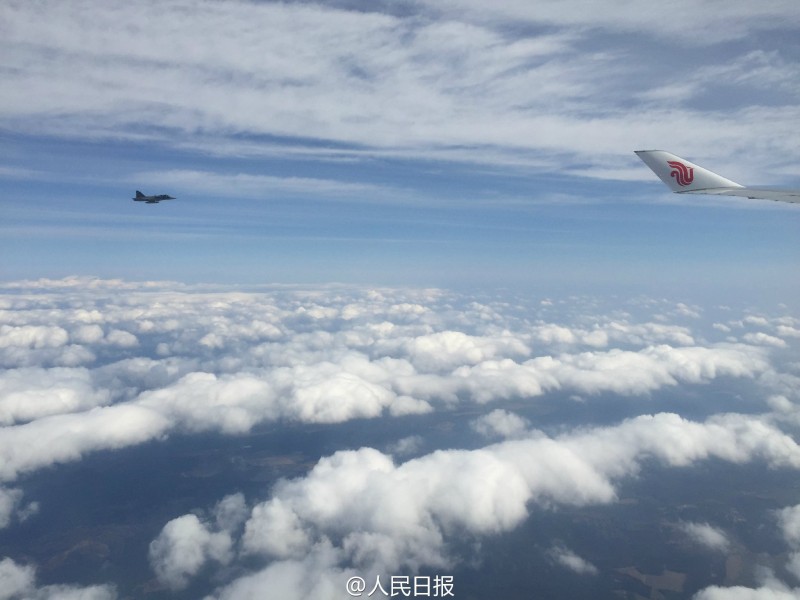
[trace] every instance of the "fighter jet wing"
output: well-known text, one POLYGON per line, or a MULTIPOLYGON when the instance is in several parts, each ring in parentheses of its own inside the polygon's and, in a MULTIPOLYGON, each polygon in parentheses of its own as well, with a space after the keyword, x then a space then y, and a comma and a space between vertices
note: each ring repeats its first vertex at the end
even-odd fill
POLYGON ((167 200, 173 200, 177 198, 175 198, 165 194, 149 196, 148 195, 144 195, 141 191, 137 190, 136 195, 132 198, 133 200, 150 204, 155 204, 167 200))

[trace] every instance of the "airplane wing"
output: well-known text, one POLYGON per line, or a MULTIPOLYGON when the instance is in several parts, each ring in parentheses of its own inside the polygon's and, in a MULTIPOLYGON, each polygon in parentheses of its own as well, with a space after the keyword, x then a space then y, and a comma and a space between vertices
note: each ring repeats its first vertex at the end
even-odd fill
POLYGON ((657 150, 635 152, 656 175, 675 193, 707 194, 712 195, 729 195, 757 199, 764 199, 796 203, 800 203, 800 190, 782 190, 767 188, 754 188, 743 186, 682 158, 668 152, 657 150))

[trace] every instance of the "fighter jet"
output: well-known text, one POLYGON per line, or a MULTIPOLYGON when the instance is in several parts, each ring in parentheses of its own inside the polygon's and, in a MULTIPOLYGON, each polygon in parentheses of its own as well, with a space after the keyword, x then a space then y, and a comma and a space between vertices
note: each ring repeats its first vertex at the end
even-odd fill
POLYGON ((759 188, 747 187, 730 180, 666 151, 650 150, 651 151, 634 151, 654 173, 675 193, 687 194, 729 195, 757 199, 764 199, 794 203, 800 203, 800 190, 781 190, 769 188, 759 188))
POLYGON ((160 202, 160 201, 177 199, 165 194, 160 195, 148 196, 144 195, 142 192, 137 190, 135 197, 131 200, 153 204, 160 202))

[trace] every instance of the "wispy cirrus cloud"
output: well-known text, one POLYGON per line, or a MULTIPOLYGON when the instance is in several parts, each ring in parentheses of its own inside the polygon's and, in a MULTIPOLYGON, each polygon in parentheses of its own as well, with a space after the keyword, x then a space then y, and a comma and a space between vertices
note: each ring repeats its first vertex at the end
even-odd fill
POLYGON ((281 177, 265 175, 253 175, 244 173, 232 174, 217 173, 206 171, 182 170, 147 172, 138 173, 131 177, 132 181, 148 181, 155 185, 160 184, 175 186, 188 190, 205 194, 221 194, 226 196, 268 198, 272 195, 298 195, 320 197, 343 197, 351 201, 363 198, 385 197, 388 193, 385 188, 359 183, 348 183, 340 181, 306 177, 281 177))
POLYGON ((726 4, 726 11, 721 11, 714 5, 697 5, 688 0, 679 0, 668 5, 627 4, 615 7, 599 6, 588 0, 579 0, 567 4, 553 0, 546 0, 534 6, 521 0, 506 3, 502 6, 489 8, 478 0, 447 0, 443 2, 429 2, 433 7, 443 7, 449 11, 471 12, 484 18, 495 19, 500 22, 515 20, 602 29, 621 32, 641 32, 665 38, 679 38, 684 43, 702 46, 741 37, 754 30, 769 29, 785 24, 784 18, 795 24, 800 17, 796 12, 788 14, 786 2, 774 0, 755 7, 745 0, 738 0, 726 4), (713 27, 720 27, 720 31, 710 31, 713 27))
POLYGON ((8 127, 34 133, 82 138, 113 136, 239 152, 246 151, 249 138, 261 138, 259 146, 284 143, 333 158, 344 149, 352 157, 387 154, 562 169, 567 156, 570 172, 592 176, 639 178, 629 151, 647 140, 694 150, 699 156, 725 153, 720 165, 733 167, 736 150, 750 149, 748 161, 739 170, 763 165, 762 153, 792 158, 795 147, 784 138, 785 123, 797 121, 797 74, 790 48, 760 51, 745 49, 732 61, 704 51, 703 62, 680 49, 688 41, 712 47, 730 40, 789 27, 798 20, 796 11, 782 2, 727 4, 724 11, 682 2, 670 5, 668 18, 653 6, 601 11, 587 2, 538 3, 535 9, 516 2, 489 10, 474 2, 412 4, 396 14, 299 3, 209 3, 195 2, 118 4, 86 0, 71 5, 14 3, 6 12, 8 27, 2 43, 7 84, 0 100, 0 115, 8 127), (734 84, 754 100, 723 108, 684 103, 709 94, 709 73, 722 84, 734 84), (666 75, 649 41, 656 34, 665 53, 674 52, 682 68, 666 75), (786 91, 781 104, 762 98, 765 81, 786 91), (594 50, 596 36, 623 34, 609 50, 594 50), (631 168, 619 167, 623 147, 631 168), (768 136, 769 148, 754 144, 768 136), (630 85, 630 73, 636 72, 637 87, 630 85), (122 31, 109 24, 128 23, 122 31))

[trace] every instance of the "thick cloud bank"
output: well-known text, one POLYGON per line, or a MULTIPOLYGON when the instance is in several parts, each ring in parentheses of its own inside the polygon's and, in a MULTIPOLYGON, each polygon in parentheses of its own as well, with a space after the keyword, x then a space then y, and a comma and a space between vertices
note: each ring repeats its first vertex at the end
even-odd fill
POLYGON ((768 347, 727 339, 701 345, 681 326, 598 315, 591 326, 553 321, 535 315, 498 312, 499 306, 468 301, 433 290, 280 289, 263 293, 178 291, 87 279, 82 292, 70 280, 63 283, 64 294, 30 282, 28 294, 11 287, 4 300, 0 358, 6 369, 0 376, 0 418, 5 426, 0 437, 0 479, 11 482, 21 473, 80 458, 88 452, 125 447, 179 432, 220 431, 227 434, 243 433, 260 424, 284 420, 305 423, 340 423, 355 419, 422 414, 459 404, 486 403, 516 398, 531 399, 555 390, 588 396, 604 393, 636 396, 683 384, 704 384, 721 377, 755 379, 770 371, 768 347))
MULTIPOLYGON (((34 516, 44 498, 27 498, 25 476, 102 451, 118 451, 147 442, 210 432, 233 437, 276 422, 322 427, 357 421, 399 421, 411 415, 420 423, 458 412, 470 413, 461 447, 440 447, 433 429, 408 429, 381 448, 354 446, 317 457, 305 474, 278 482, 265 496, 246 498, 235 488, 212 509, 173 516, 149 545, 149 562, 159 583, 176 593, 215 572, 211 593, 218 598, 244 598, 266 587, 287 598, 340 597, 347 577, 454 568, 464 560, 458 544, 506 534, 547 510, 618 503, 620 486, 650 469, 691 468, 704 463, 749 464, 795 472, 800 468, 800 449, 792 433, 797 424, 796 317, 719 309, 706 317, 702 307, 655 299, 635 299, 605 308, 598 299, 478 298, 436 290, 276 287, 250 291, 193 288, 172 284, 71 279, 7 284, 0 299, 0 424, 0 525, 7 528, 34 516), (748 412, 702 411, 706 389, 729 385, 748 392, 748 412), (578 415, 556 427, 542 427, 524 410, 545 402, 578 415), (654 397, 666 393, 697 398, 694 417, 650 407, 654 397), (608 397, 625 404, 622 418, 596 421, 608 397)), ((558 572, 598 575, 602 565, 560 540, 547 540, 540 554, 558 572)), ((731 542, 723 531, 703 521, 680 524, 684 538, 717 553, 729 552, 731 542)), ((36 590, 31 574, 10 558, 4 565, 9 580, 36 590)), ((795 553, 794 512, 779 517, 795 553)), ((794 553, 786 571, 796 570, 794 553)), ((714 587, 701 593, 714 598, 714 587)))
MULTIPOLYGON (((717 417, 702 423, 691 422, 671 413, 631 419, 613 427, 590 429, 553 438, 533 430, 523 439, 503 442, 473 451, 455 450, 438 451, 397 465, 390 456, 369 448, 339 452, 320 461, 307 476, 278 484, 271 498, 254 506, 239 544, 243 556, 255 554, 279 563, 291 564, 319 550, 320 544, 337 555, 336 571, 351 566, 362 572, 394 572, 426 566, 445 567, 453 565, 446 539, 457 532, 478 537, 511 530, 538 508, 566 505, 579 506, 615 502, 617 480, 638 473, 645 461, 652 458, 667 466, 688 466, 698 461, 715 458, 736 463, 758 460, 776 468, 800 469, 800 445, 770 425, 736 415, 717 417)), ((199 560, 213 535, 201 527, 192 514, 170 522, 154 545, 171 538, 171 551, 150 557, 164 581, 173 582, 187 570, 180 560, 199 560), (175 541, 177 527, 185 529, 175 541)), ((596 568, 570 551, 553 551, 555 561, 579 573, 596 574, 596 568)), ((726 538, 708 526, 688 525, 687 530, 707 545, 721 547, 726 538)), ((260 577, 267 586, 275 562, 260 577)))

